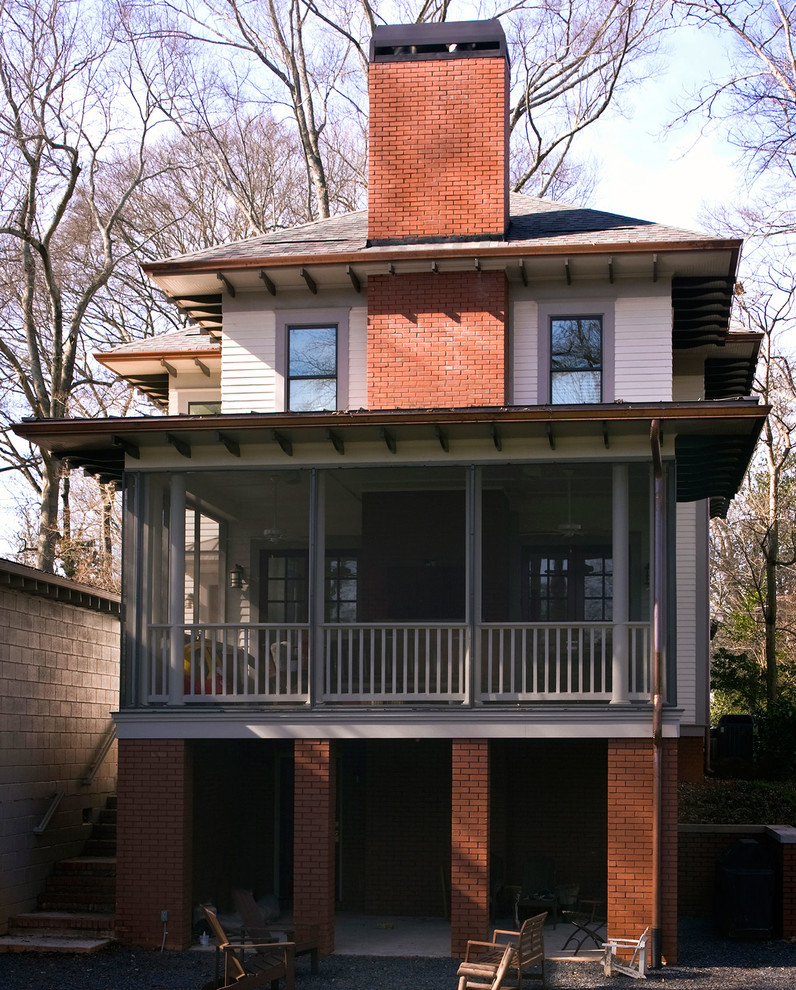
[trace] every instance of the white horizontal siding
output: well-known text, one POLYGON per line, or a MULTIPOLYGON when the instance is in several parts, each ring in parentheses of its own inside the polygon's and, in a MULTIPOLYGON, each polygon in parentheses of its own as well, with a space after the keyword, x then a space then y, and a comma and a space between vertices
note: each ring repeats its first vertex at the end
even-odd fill
POLYGON ((348 340, 349 344, 348 365, 349 370, 347 407, 352 410, 368 408, 367 375, 367 308, 363 306, 351 309, 349 317, 349 329, 348 340))
POLYGON ((676 644, 677 668, 677 704, 684 710, 682 722, 693 724, 696 719, 696 681, 698 661, 697 656, 697 623, 704 612, 705 604, 698 600, 697 556, 701 551, 697 535, 697 503, 679 503, 676 508, 676 597, 677 619, 676 644))
POLYGON ((538 306, 535 300, 516 300, 512 308, 513 347, 512 362, 512 403, 520 405, 532 405, 538 402, 538 306))
POLYGON ((614 398, 628 402, 659 401, 672 401, 672 316, 669 284, 662 284, 647 293, 634 291, 633 295, 618 295, 615 304, 614 374, 614 398))
POLYGON ((222 412, 229 413, 267 412, 281 411, 284 399, 280 376, 276 373, 276 350, 275 315, 273 311, 262 308, 262 296, 254 295, 236 300, 224 300, 224 333, 222 349, 222 412))

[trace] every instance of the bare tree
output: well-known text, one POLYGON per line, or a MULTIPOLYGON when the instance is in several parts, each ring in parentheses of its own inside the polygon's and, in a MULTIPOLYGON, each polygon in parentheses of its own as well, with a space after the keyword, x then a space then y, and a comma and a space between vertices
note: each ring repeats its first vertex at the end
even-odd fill
MULTIPOLYGON (((351 73, 350 46, 318 20, 304 0, 202 0, 161 0, 159 6, 126 7, 130 40, 140 49, 153 40, 163 49, 163 59, 150 79, 150 91, 157 96, 159 107, 186 140, 194 142, 232 196, 240 194, 238 175, 227 155, 232 117, 259 114, 278 120, 271 108, 290 118, 303 161, 306 182, 303 220, 329 217, 334 202, 329 173, 342 118, 346 116, 344 98, 339 98, 351 73), (327 129, 335 133, 329 147, 325 141, 327 129)), ((350 157, 347 184, 362 185, 364 160, 360 151, 350 157)), ((340 158, 331 167, 340 171, 340 158)), ((359 112, 349 104, 348 113, 359 112)))
POLYGON ((727 523, 714 523, 712 556, 714 605, 727 626, 717 644, 726 648, 734 645, 759 656, 769 703, 777 697, 779 657, 783 649, 791 653, 796 642, 795 615, 793 611, 796 573, 796 531, 793 520, 796 504, 794 451, 796 447, 796 364, 783 348, 796 319, 796 281, 792 272, 772 269, 767 273, 765 286, 752 293, 739 292, 740 316, 746 328, 763 334, 755 389, 771 408, 746 485, 730 511, 727 523))
MULTIPOLYGON (((221 180, 235 186, 235 175, 216 140, 219 106, 284 107, 303 155, 307 194, 305 219, 319 218, 360 205, 365 184, 366 85, 367 45, 375 25, 389 22, 420 23, 473 16, 473 9, 460 10, 448 0, 407 0, 399 4, 368 0, 241 0, 160 0, 159 8, 139 8, 130 23, 131 37, 166 43, 164 61, 151 85, 163 108, 185 138, 198 140, 221 180)), ((503 18, 511 53, 513 104, 510 117, 513 154, 512 180, 515 190, 541 195, 562 194, 581 199, 594 187, 594 161, 577 158, 577 136, 616 104, 622 92, 655 70, 651 59, 665 25, 663 0, 531 0, 515 3, 487 0, 477 7, 477 16, 503 18)))
POLYGON ((728 141, 737 147, 755 190, 755 198, 736 207, 733 224, 755 238, 782 239, 796 231, 796 33, 796 5, 778 0, 675 0, 674 7, 702 29, 716 31, 728 43, 725 70, 712 77, 685 109, 679 119, 702 113, 708 120, 728 124, 724 132, 728 141))
POLYGON ((5 328, 0 338, 0 366, 7 382, 0 440, 0 458, 21 472, 40 495, 40 521, 37 542, 37 565, 52 571, 58 538, 58 507, 62 465, 47 451, 37 456, 14 440, 9 427, 23 414, 56 419, 67 416, 74 393, 93 378, 85 362, 82 333, 93 304, 122 258, 115 236, 131 193, 146 177, 144 150, 151 122, 150 107, 131 85, 132 74, 100 7, 77 0, 0 0, 0 150, 5 164, 0 192, 0 311, 5 328), (103 190, 113 184, 117 194, 109 201, 103 190))
POLYGON ((780 0, 676 0, 675 5, 681 9, 690 21, 722 31, 733 42, 726 73, 705 85, 696 108, 714 117, 743 120, 744 126, 731 129, 729 136, 744 152, 758 174, 771 167, 785 168, 795 179, 796 130, 796 9, 793 3, 780 0))

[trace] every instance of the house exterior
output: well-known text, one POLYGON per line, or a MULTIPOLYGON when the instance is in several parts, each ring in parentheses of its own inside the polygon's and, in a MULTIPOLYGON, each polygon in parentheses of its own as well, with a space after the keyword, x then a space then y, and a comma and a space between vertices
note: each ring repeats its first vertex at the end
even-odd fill
POLYGON ((555 885, 607 903, 609 933, 626 934, 652 925, 656 953, 676 959, 677 777, 701 774, 708 717, 708 523, 737 492, 767 411, 750 393, 759 339, 728 328, 741 242, 508 193, 507 45, 498 21, 377 28, 371 45, 369 209, 146 266, 148 274, 193 321, 187 330, 119 348, 99 360, 149 394, 166 415, 132 419, 25 423, 18 432, 124 488, 124 615, 119 736, 117 915, 120 937, 133 944, 160 944, 168 911, 168 945, 189 944, 193 905, 207 899, 227 909, 235 886, 276 894, 300 923, 318 923, 324 952, 334 950, 334 910, 451 917, 451 953, 458 956, 523 884, 527 863, 542 856, 555 867, 555 885))

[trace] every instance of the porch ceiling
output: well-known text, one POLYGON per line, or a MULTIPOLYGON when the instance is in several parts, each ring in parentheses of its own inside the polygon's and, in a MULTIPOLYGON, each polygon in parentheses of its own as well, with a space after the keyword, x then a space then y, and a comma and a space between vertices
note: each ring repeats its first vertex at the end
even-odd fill
POLYGON ((516 448, 516 442, 541 442, 554 451, 560 441, 579 438, 602 450, 621 438, 648 436, 651 422, 660 419, 664 436, 675 437, 679 501, 714 498, 713 511, 721 515, 740 484, 769 408, 752 398, 729 401, 486 408, 227 415, 194 417, 183 416, 81 420, 29 420, 15 427, 18 435, 104 480, 119 480, 125 467, 135 468, 146 450, 173 448, 186 469, 195 451, 213 448, 232 464, 245 462, 246 447, 272 448, 275 456, 288 464, 306 464, 306 458, 292 461, 304 444, 325 447, 337 457, 355 461, 358 447, 364 444, 383 446, 385 457, 394 456, 405 443, 424 441, 438 445, 440 458, 455 461, 457 445, 466 459, 472 460, 472 445, 480 443, 510 459, 534 459, 516 448))

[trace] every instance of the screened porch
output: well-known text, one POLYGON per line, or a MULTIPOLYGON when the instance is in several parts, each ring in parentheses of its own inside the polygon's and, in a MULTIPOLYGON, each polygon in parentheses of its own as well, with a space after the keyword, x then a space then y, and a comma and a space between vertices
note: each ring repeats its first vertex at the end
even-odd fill
POLYGON ((643 702, 650 694, 650 465, 602 461, 565 464, 370 467, 129 474, 127 494, 131 579, 140 590, 128 614, 123 707, 206 705, 241 706, 498 706, 554 702, 643 702))

